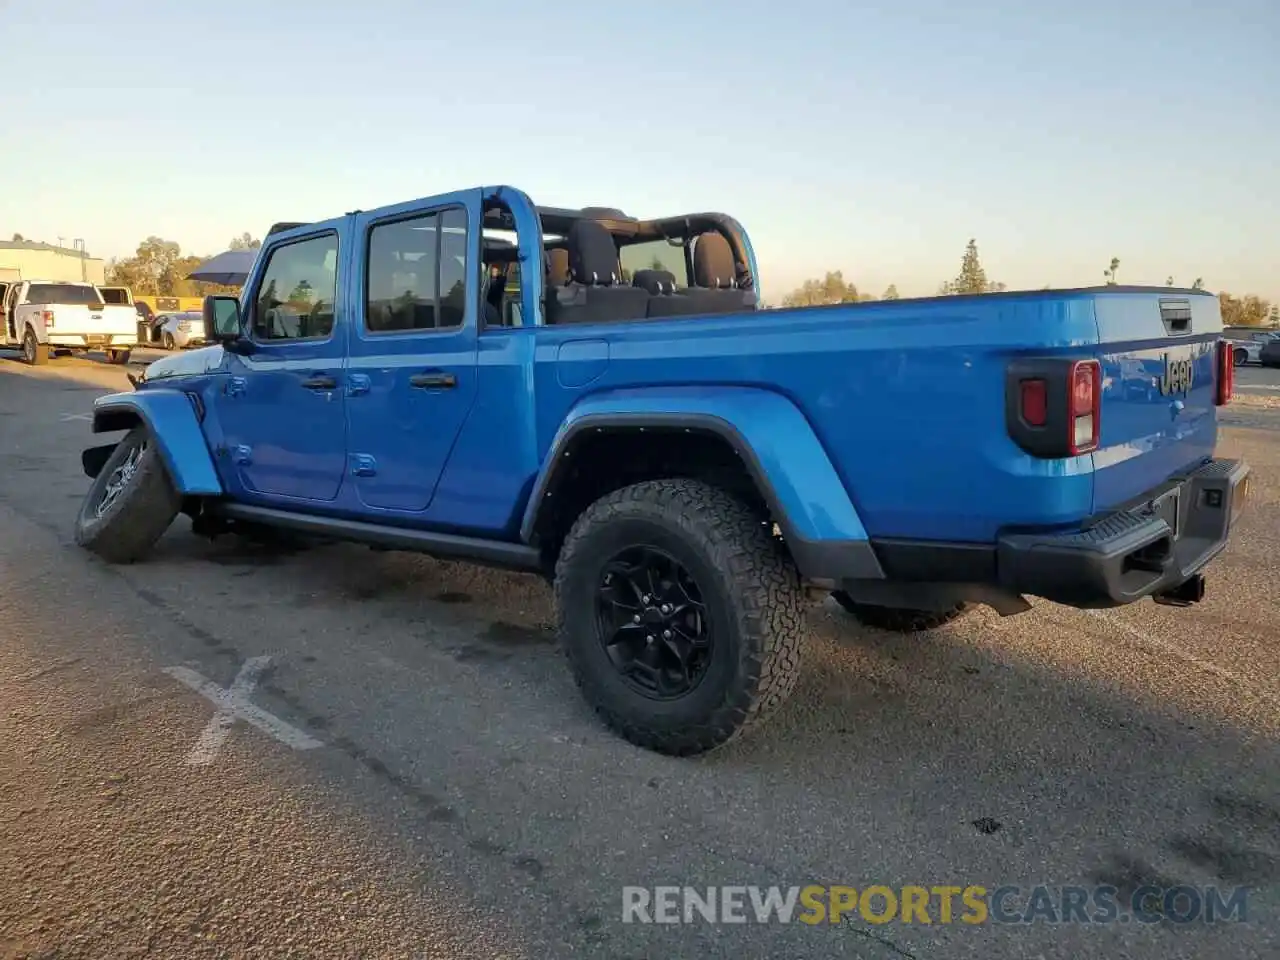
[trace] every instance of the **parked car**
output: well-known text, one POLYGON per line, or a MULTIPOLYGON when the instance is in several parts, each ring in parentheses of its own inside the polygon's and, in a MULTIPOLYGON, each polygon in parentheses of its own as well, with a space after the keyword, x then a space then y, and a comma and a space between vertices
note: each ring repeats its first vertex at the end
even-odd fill
POLYGON ((1262 343, 1259 353, 1259 362, 1264 367, 1275 367, 1280 366, 1280 337, 1273 336, 1262 343))
POLYGON ((202 316, 201 312, 184 312, 158 315, 155 326, 159 332, 159 341, 162 347, 167 350, 184 349, 195 346, 203 346, 206 342, 202 316))
POLYGON ((1261 352, 1264 345, 1280 336, 1280 331, 1273 330, 1240 332, 1239 328, 1233 328, 1225 332, 1226 339, 1232 344, 1234 361, 1236 365, 1261 362, 1261 352))
POLYGON ((535 572, 554 584, 559 640, 580 690, 606 724, 634 743, 672 755, 698 754, 728 742, 784 702, 798 681, 808 597, 829 594, 860 623, 905 632, 941 627, 981 603, 1006 616, 1030 610, 1029 595, 1080 608, 1113 607, 1144 599, 1184 607, 1204 598, 1206 566, 1223 550, 1248 495, 1249 465, 1215 456, 1219 408, 1230 400, 1234 373, 1216 295, 1162 288, 1105 287, 760 309, 757 266, 748 235, 733 217, 701 212, 644 221, 614 210, 537 208, 521 190, 476 188, 270 232, 239 297, 206 298, 203 321, 213 346, 155 361, 131 391, 95 399, 92 431, 126 431, 125 439, 85 449, 81 461, 92 482, 75 524, 77 543, 113 563, 142 558, 181 511, 207 536, 268 528, 535 572), (523 265, 515 290, 484 265, 507 261, 523 265), (490 242, 490 232, 515 231, 507 248, 490 242))

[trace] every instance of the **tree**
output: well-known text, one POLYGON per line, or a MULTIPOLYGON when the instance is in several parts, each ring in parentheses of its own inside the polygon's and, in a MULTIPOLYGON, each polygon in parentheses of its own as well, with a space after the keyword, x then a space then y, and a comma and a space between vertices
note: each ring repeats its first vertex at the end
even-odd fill
POLYGON ((881 299, 884 300, 896 300, 900 298, 896 285, 891 284, 886 290, 881 299))
POLYGON ((866 301, 874 298, 859 292, 855 284, 845 282, 841 271, 827 271, 823 279, 808 279, 801 286, 785 296, 782 301, 782 307, 795 307, 866 301))
POLYGON ((1274 308, 1268 301, 1252 294, 1239 298, 1224 292, 1219 294, 1220 310, 1224 326, 1262 326, 1268 324, 1274 308))
POLYGON ((1116 279, 1120 260, 1114 256, 1110 262, 1109 269, 1104 271, 1104 276, 1107 277, 1107 285, 1116 285, 1117 281, 1116 279))
POLYGON ((1191 289, 1196 290, 1202 290, 1204 281, 1202 277, 1197 277, 1193 283, 1191 289))
POLYGON ((25 240, 22 234, 15 232, 12 236, 12 242, 24 242, 25 240))
POLYGON ((228 247, 229 250, 237 251, 254 250, 260 248, 262 244, 261 240, 256 239, 248 232, 244 232, 243 234, 231 240, 228 247))
POLYGON ((236 293, 238 288, 197 282, 188 279, 188 274, 209 257, 182 254, 179 244, 151 235, 139 245, 133 257, 111 260, 106 269, 106 279, 109 284, 129 287, 136 295, 169 296, 201 296, 211 293, 236 293))
POLYGON ((980 261, 976 240, 971 238, 966 246, 959 274, 954 280, 942 283, 939 293, 945 295, 956 295, 998 292, 1006 289, 1004 284, 989 281, 980 261))

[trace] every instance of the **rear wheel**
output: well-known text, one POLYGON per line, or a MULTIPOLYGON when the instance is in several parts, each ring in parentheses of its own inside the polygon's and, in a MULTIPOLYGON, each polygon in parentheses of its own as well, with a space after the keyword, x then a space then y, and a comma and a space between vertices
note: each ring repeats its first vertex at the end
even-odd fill
POLYGON ((1246 350, 1242 349, 1236 349, 1233 353, 1233 358, 1235 366, 1241 366, 1246 364, 1248 359, 1248 354, 1246 350))
POLYGON ((966 604, 957 604, 943 611, 937 611, 879 606, 853 601, 845 591, 833 591, 832 596, 842 608, 865 626, 901 633, 919 632, 939 627, 958 618, 969 610, 966 604))
POLYGON ((48 345, 39 343, 33 330, 28 326, 24 334, 22 348, 23 361, 30 365, 38 365, 47 364, 49 357, 49 350, 48 345))
POLYGON ((140 424, 129 432, 112 453, 88 491, 76 521, 75 538, 78 544, 112 563, 130 563, 144 556, 168 528, 181 506, 181 498, 171 482, 167 469, 148 428, 140 424))
POLYGON ((607 495, 588 507, 575 523, 560 552, 555 578, 559 638, 582 694, 608 726, 633 743, 665 754, 683 756, 703 753, 726 744, 757 723, 788 698, 798 678, 804 627, 802 595, 795 567, 745 504, 719 489, 698 481, 682 479, 642 482, 607 495))

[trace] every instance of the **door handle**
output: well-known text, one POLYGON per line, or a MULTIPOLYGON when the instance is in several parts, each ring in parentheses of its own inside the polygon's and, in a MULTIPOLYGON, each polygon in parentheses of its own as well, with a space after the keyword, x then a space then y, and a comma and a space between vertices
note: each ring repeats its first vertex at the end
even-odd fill
POLYGON ((301 385, 305 388, 315 390, 331 390, 336 388, 337 382, 333 377, 325 375, 318 375, 302 381, 301 385))
POLYGON ((415 388, 454 388, 457 382, 455 374, 444 372, 436 372, 434 373, 422 373, 411 376, 409 380, 410 385, 415 388))

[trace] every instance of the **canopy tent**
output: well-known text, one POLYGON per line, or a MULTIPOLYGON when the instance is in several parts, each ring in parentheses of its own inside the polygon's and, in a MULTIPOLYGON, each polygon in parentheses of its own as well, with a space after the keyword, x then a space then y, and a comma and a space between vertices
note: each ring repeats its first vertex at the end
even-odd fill
POLYGON ((247 278, 257 257, 258 250, 229 250, 204 262, 188 274, 188 278, 197 281, 232 286, 241 286, 247 278))

